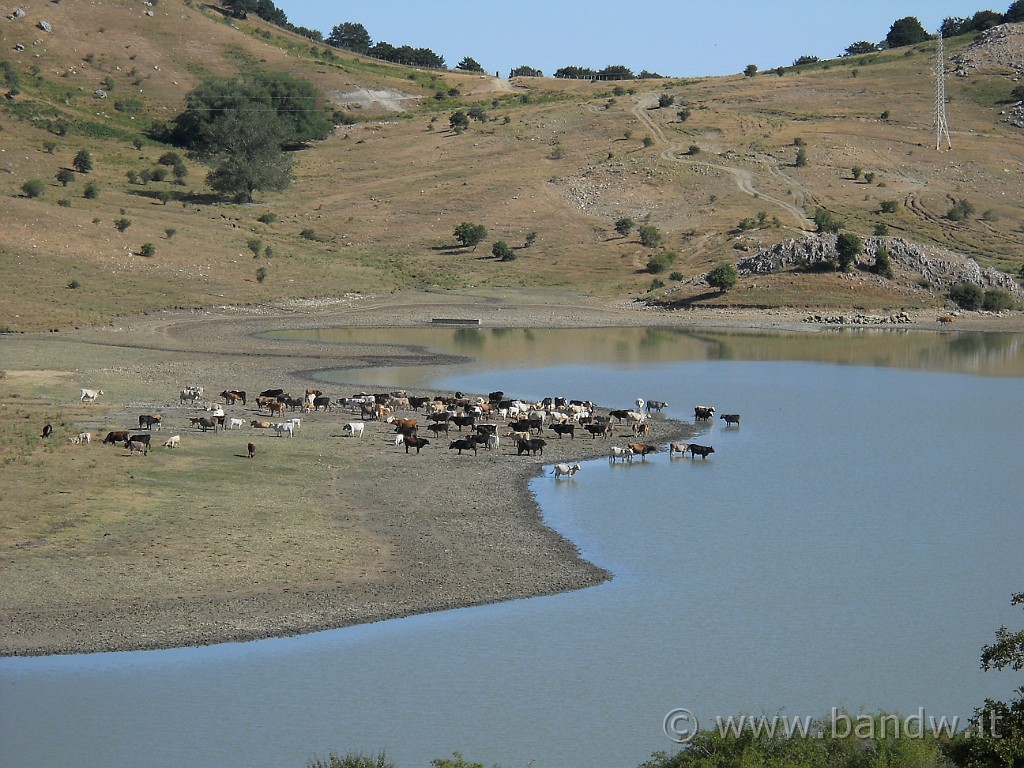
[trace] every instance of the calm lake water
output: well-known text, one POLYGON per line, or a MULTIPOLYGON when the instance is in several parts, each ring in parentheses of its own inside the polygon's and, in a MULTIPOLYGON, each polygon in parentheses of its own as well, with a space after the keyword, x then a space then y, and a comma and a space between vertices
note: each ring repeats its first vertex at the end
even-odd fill
POLYGON ((549 523, 579 544, 585 556, 616 574, 610 583, 579 592, 422 616, 287 639, 166 651, 0 660, 0 766, 304 766, 310 756, 384 749, 400 767, 423 766, 458 749, 470 760, 506 766, 628 768, 674 745, 662 732, 666 712, 685 706, 707 726, 715 715, 775 713, 822 716, 832 707, 966 718, 986 697, 1009 698, 1020 676, 979 672, 979 651, 1000 625, 1020 626, 1020 611, 1009 606, 1010 593, 1021 590, 1023 527, 1020 445, 1024 337, 880 333, 795 335, 627 330, 503 331, 330 331, 346 342, 395 340, 475 356, 473 364, 437 370, 326 373, 325 379, 391 386, 423 385, 477 392, 499 389, 529 398, 567 394, 622 408, 639 396, 668 401, 670 415, 688 419, 696 402, 743 414, 740 430, 713 424, 699 440, 717 449, 707 462, 658 455, 627 467, 593 460, 570 482, 542 476, 531 483, 549 523))

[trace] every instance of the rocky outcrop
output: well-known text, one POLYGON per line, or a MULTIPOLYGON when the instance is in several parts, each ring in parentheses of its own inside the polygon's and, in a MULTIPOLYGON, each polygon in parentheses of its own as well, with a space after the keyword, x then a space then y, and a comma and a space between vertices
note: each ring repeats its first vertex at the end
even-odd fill
MULTIPOLYGON (((873 265, 876 253, 882 246, 888 251, 894 270, 915 278, 921 277, 934 288, 944 290, 957 283, 965 282, 977 284, 985 288, 998 288, 1006 291, 1019 301, 1024 300, 1024 290, 1011 276, 989 267, 983 268, 971 258, 946 249, 918 244, 896 237, 871 237, 863 239, 863 250, 856 260, 856 266, 865 267, 873 265)), ((833 263, 836 258, 836 235, 815 235, 783 241, 761 251, 753 257, 739 261, 736 268, 741 275, 764 274, 790 269, 813 268, 833 263)))
POLYGON ((993 27, 979 34, 977 38, 959 53, 950 59, 955 75, 962 77, 970 76, 977 69, 1001 69, 1012 70, 1018 78, 1024 77, 1024 24, 1017 24, 1004 24, 993 27))

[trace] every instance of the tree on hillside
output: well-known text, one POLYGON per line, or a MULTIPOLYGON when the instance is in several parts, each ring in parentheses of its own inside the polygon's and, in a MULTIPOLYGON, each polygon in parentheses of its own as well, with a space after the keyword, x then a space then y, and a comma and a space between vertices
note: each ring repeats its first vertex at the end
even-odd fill
POLYGON ((524 76, 527 77, 543 77, 543 72, 539 70, 526 65, 523 65, 510 70, 509 78, 524 76))
POLYGON ((207 178, 207 183, 214 191, 232 198, 239 203, 251 203, 255 190, 282 191, 291 184, 291 162, 289 157, 281 151, 281 128, 273 119, 259 120, 240 112, 232 112, 213 124, 208 131, 209 146, 218 148, 216 152, 206 156, 215 166, 207 178))
POLYGON ((715 267, 707 273, 706 280, 711 287, 716 288, 722 293, 726 292, 734 286, 738 278, 737 271, 734 265, 727 263, 722 263, 715 267))
POLYGON ((1013 23, 1024 22, 1024 0, 1015 0, 1010 6, 1003 17, 1003 21, 1007 23, 1013 23))
POLYGON ((93 162, 91 154, 88 150, 82 148, 76 155, 72 162, 72 165, 75 170, 82 174, 89 173, 93 167, 93 162))
POLYGON ((801 66, 816 63, 820 60, 817 56, 809 55, 803 55, 794 60, 793 65, 794 67, 801 66))
POLYGON ((458 134, 469 128, 469 116, 463 110, 457 110, 450 116, 449 121, 452 131, 458 134))
POLYGON ((845 55, 848 56, 865 54, 879 51, 878 46, 874 43, 866 41, 859 41, 852 44, 845 49, 845 55))
POLYGON ((983 10, 975 13, 970 20, 974 31, 984 31, 1000 24, 1003 23, 1003 15, 990 10, 983 10))
POLYGON ((268 22, 281 26, 288 26, 286 14, 270 0, 221 0, 221 4, 226 8, 231 11, 233 16, 240 19, 245 19, 251 13, 268 22))
POLYGON ((758 67, 754 64, 748 64, 743 71, 743 74, 747 77, 754 77, 758 71, 758 67))
POLYGON ((630 80, 636 78, 631 69, 623 65, 609 65, 597 73, 600 78, 607 80, 630 80))
POLYGON ((638 229, 638 233, 640 238, 641 244, 646 247, 651 248, 658 247, 663 241, 663 236, 659 229, 652 225, 641 225, 638 229))
POLYGON ((484 71, 483 67, 474 59, 466 55, 456 66, 456 69, 461 71, 477 73, 483 73, 484 71))
POLYGON ((329 45, 362 54, 367 54, 373 43, 369 34, 362 24, 353 22, 345 22, 333 27, 331 32, 327 39, 329 45))
POLYGON ((632 230, 635 224, 632 218, 626 217, 616 220, 614 227, 616 233, 625 238, 632 230))
POLYGON ((960 17, 946 17, 940 26, 940 33, 944 39, 969 33, 972 29, 972 24, 971 20, 960 17))
POLYGON ((471 247, 475 249, 477 245, 485 239, 487 234, 486 228, 482 225, 468 222, 462 222, 454 229, 454 235, 459 242, 465 247, 471 247))
POLYGON ((898 20, 893 23, 886 37, 886 43, 889 48, 895 48, 919 43, 929 40, 930 36, 916 17, 909 16, 898 20))
POLYGON ((557 69, 554 74, 554 78, 580 79, 591 79, 596 75, 595 71, 589 68, 574 66, 568 66, 557 69))
POLYGON ((832 233, 836 233, 844 226, 844 222, 835 217, 832 213, 822 208, 817 208, 813 217, 816 227, 816 232, 824 234, 832 233))
POLYGON ((848 272, 852 271, 857 255, 862 252, 863 246, 861 239, 854 233, 848 232, 844 232, 838 235, 836 246, 837 258, 837 265, 838 269, 844 272, 848 272))

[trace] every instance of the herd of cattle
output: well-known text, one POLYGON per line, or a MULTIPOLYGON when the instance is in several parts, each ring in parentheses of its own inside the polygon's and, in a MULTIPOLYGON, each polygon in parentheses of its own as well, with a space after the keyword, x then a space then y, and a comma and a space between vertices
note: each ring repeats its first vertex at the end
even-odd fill
MULTIPOLYGON (((624 445, 609 447, 608 460, 628 463, 658 451, 658 446, 640 440, 651 435, 650 413, 659 413, 669 405, 665 401, 636 399, 634 407, 600 412, 592 402, 551 396, 535 403, 509 398, 501 391, 490 392, 487 397, 468 397, 459 392, 451 396, 411 396, 404 392, 357 395, 333 399, 318 389, 308 388, 302 396, 293 396, 280 389, 264 389, 252 402, 244 390, 223 390, 218 397, 224 402, 206 400, 202 386, 187 386, 179 392, 179 404, 204 408, 200 414, 188 417, 189 427, 200 432, 249 428, 271 430, 279 437, 293 437, 302 425, 302 414, 340 411, 359 418, 343 424, 342 435, 359 438, 365 434, 369 421, 383 425, 394 435, 394 445, 418 453, 443 435, 448 441, 448 450, 477 454, 480 448, 495 451, 505 439, 518 455, 543 455, 548 430, 561 440, 566 436, 574 440, 577 433, 590 435, 591 440, 612 438, 616 433, 628 437, 624 445), (248 407, 282 420, 228 416, 225 407, 248 407), (457 428, 460 435, 451 440, 451 430, 457 428)), ((130 454, 148 455, 153 431, 162 429, 165 417, 159 412, 138 415, 138 429, 117 429, 107 432, 102 444, 122 445, 130 454)), ((669 443, 669 456, 677 454, 706 459, 715 448, 694 443, 669 443)), ((694 409, 694 423, 709 422, 716 415, 714 406, 697 405, 694 409)), ((557 464, 552 471, 556 478, 573 476, 580 468, 578 464, 557 464)), ((81 389, 82 402, 96 402, 103 390, 81 389)), ((92 435, 87 431, 67 439, 72 444, 90 444, 92 435)), ((721 414, 727 427, 740 427, 740 414, 721 414)), ((182 435, 176 434, 163 441, 164 448, 179 448, 182 435)), ((257 450, 254 442, 247 443, 247 454, 251 459, 257 450)), ((48 439, 54 428, 47 423, 42 436, 48 439)))

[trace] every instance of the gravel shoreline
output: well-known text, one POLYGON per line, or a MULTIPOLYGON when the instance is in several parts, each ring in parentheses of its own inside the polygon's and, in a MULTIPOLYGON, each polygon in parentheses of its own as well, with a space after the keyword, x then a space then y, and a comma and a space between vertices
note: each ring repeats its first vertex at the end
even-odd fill
MULTIPOLYGON (((612 575, 579 557, 577 546, 546 526, 527 484, 548 464, 606 457, 608 442, 588 439, 549 441, 543 457, 522 458, 485 454, 465 460, 449 451, 434 451, 430 461, 411 461, 401 451, 382 453, 367 446, 356 467, 331 477, 325 498, 339 525, 352 526, 378 545, 371 558, 326 580, 277 584, 247 591, 151 594, 147 599, 94 600, 85 586, 63 606, 20 604, 4 608, 0 655, 65 654, 190 646, 293 635, 427 612, 574 590, 602 583, 612 575)), ((413 346, 302 344, 256 338, 268 330, 316 327, 423 327, 436 317, 479 318, 482 327, 601 327, 662 325, 816 331, 800 311, 743 311, 667 312, 564 295, 489 294, 473 297, 404 294, 380 297, 358 296, 287 302, 263 307, 222 307, 115 320, 108 326, 60 334, 66 342, 165 351, 179 380, 248 380, 279 381, 285 386, 306 386, 311 371, 411 364, 443 364, 459 360, 413 346)), ((694 432, 691 424, 658 418, 650 443, 684 440, 694 432)), ((958 325, 984 330, 1020 330, 1020 317, 973 318, 958 325)), ((933 312, 915 319, 916 328, 939 327, 933 312)))

